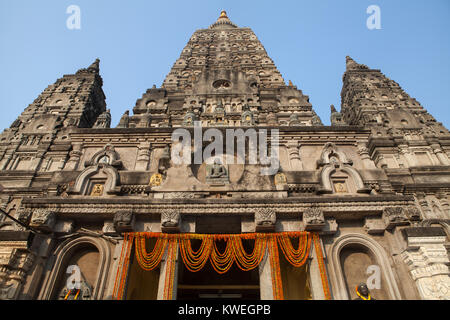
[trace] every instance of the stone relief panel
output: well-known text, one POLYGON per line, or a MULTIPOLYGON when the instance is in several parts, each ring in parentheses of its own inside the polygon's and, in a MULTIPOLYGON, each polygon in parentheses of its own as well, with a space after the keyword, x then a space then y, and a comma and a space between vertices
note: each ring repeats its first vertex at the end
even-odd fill
POLYGON ((275 231, 276 219, 276 213, 273 209, 269 208, 260 208, 255 211, 255 219, 256 231, 259 232, 275 231))
POLYGON ((325 220, 323 212, 320 208, 315 207, 311 208, 310 208, 303 212, 303 221, 305 228, 306 231, 321 230, 325 225, 325 220))
POLYGON ((168 232, 166 233, 175 232, 179 232, 181 227, 181 216, 179 211, 175 209, 165 209, 161 211, 161 228, 162 232, 168 232))
POLYGON ((133 231, 135 224, 135 216, 133 212, 131 211, 118 211, 114 216, 113 223, 115 230, 120 233, 125 232, 129 232, 133 231))

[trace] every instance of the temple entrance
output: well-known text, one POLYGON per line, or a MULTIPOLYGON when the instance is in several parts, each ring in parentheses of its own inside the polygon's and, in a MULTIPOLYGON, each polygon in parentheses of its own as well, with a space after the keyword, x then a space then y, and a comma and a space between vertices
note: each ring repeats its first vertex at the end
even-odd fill
MULTIPOLYGON (((159 280, 160 272, 160 266, 151 271, 145 271, 140 267, 135 255, 135 249, 133 249, 130 256, 132 257, 129 269, 128 281, 127 282, 126 300, 156 300, 157 298, 159 280)), ((155 243, 155 239, 147 239, 147 246, 153 248, 155 243)))
MULTIPOLYGON (((208 261, 201 271, 195 272, 190 271, 180 262, 179 267, 177 293, 177 300, 227 299, 260 300, 259 272, 257 267, 250 271, 243 271, 234 264, 229 271, 224 274, 220 274, 216 272, 208 261)), ((192 243, 194 248, 196 241, 199 246, 201 242, 193 240, 192 243)), ((218 247, 226 244, 222 242, 218 247)), ((253 243, 246 245, 253 247, 253 243)), ((222 250, 225 248, 219 248, 222 250)))

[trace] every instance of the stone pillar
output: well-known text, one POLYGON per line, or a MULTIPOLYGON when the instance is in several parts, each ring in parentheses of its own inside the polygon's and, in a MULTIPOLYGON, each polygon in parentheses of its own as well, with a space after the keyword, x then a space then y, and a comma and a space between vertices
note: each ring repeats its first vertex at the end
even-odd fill
POLYGON ((363 166, 367 169, 376 169, 376 167, 369 155, 369 151, 366 146, 364 142, 360 142, 359 144, 358 142, 358 153, 360 156, 363 163, 363 166))
POLYGON ((73 149, 69 154, 70 157, 65 166, 64 171, 73 171, 77 169, 82 153, 81 148, 82 150, 82 144, 78 143, 74 143, 73 145, 73 149))
POLYGON ((46 151, 38 151, 34 157, 32 158, 31 165, 30 164, 29 170, 35 171, 36 170, 37 170, 40 164, 43 160, 43 159, 45 152, 46 151))
POLYGON ((259 265, 260 287, 260 299, 263 300, 274 300, 273 293, 271 270, 269 251, 267 247, 265 253, 264 257, 259 265))
MULTIPOLYGON (((159 283, 158 287, 157 300, 165 300, 164 294, 165 288, 168 283, 166 285, 166 277, 168 272, 170 272, 169 267, 170 264, 168 259, 169 253, 169 244, 166 249, 162 259, 161 258, 159 283)), ((177 243, 176 252, 176 259, 172 262, 175 263, 173 282, 173 290, 172 294, 173 294, 172 300, 176 300, 177 292, 178 279, 178 275, 179 253, 179 246, 177 243)))
POLYGON ((437 195, 436 193, 437 200, 438 198, 440 202, 445 214, 447 219, 449 219, 450 217, 450 205, 447 199, 447 197, 445 193, 438 193, 437 195))
POLYGON ((433 153, 435 154, 439 161, 441 165, 450 165, 449 160, 447 156, 440 147, 439 144, 434 144, 430 146, 433 148, 433 153))
POLYGON ((148 166, 149 166, 151 150, 150 149, 150 143, 146 142, 147 143, 141 143, 138 147, 138 153, 135 168, 136 171, 143 171, 147 170, 148 166))
POLYGON ((299 150, 299 146, 300 148, 298 141, 297 141, 292 140, 287 143, 287 147, 290 164, 293 171, 298 171, 303 170, 303 166, 300 157, 299 150))
POLYGON ((1 164, 0 165, 0 170, 6 170, 7 167, 11 160, 13 156, 14 155, 7 153, 9 154, 6 154, 2 160, 1 164))
MULTIPOLYGON (((309 270, 309 274, 311 286, 311 294, 313 300, 325 300, 324 288, 323 287, 321 275, 319 266, 318 255, 315 249, 314 243, 311 243, 310 260, 309 270)), ((323 255, 325 261, 325 256, 323 253, 323 255)), ((321 244, 319 248, 322 248, 321 244)))
POLYGON ((411 154, 407 145, 400 145, 399 147, 400 151, 400 154, 403 155, 407 162, 409 167, 415 166, 416 164, 416 162, 414 158, 411 154))
POLYGON ((403 259, 408 266, 412 277, 415 282, 421 298, 425 300, 450 300, 450 271, 448 266, 450 262, 447 251, 444 245, 446 241, 446 236, 444 230, 439 227, 417 227, 413 228, 408 228, 404 230, 408 245, 406 250, 402 254, 403 259))
POLYGON ((0 300, 16 300, 18 297, 25 280, 26 276, 32 265, 34 260, 34 255, 28 251, 27 240, 27 233, 23 233, 25 239, 17 241, 0 241, 0 300))

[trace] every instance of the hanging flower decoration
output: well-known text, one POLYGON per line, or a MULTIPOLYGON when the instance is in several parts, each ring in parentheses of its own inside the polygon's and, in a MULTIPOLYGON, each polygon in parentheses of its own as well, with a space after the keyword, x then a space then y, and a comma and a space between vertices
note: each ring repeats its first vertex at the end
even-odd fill
POLYGON ((179 249, 181 258, 186 268, 191 272, 197 272, 203 269, 208 261, 217 273, 223 274, 229 271, 234 263, 243 271, 249 271, 259 266, 267 251, 269 252, 272 280, 273 294, 274 300, 283 300, 283 294, 279 257, 279 246, 287 261, 295 267, 300 267, 305 264, 309 256, 312 240, 318 255, 319 268, 326 300, 331 298, 318 234, 306 232, 259 233, 237 234, 173 234, 145 232, 141 233, 124 233, 124 242, 114 288, 114 297, 122 300, 129 263, 131 249, 134 241, 136 260, 141 268, 147 271, 153 270, 160 265, 167 248, 166 271, 165 275, 164 299, 172 300, 176 261, 179 249), (246 252, 242 240, 254 240, 254 245, 251 253, 246 252), (157 238, 152 249, 148 250, 147 246, 149 238, 157 238), (192 240, 200 240, 201 243, 197 250, 193 249, 192 240), (298 246, 295 250, 291 238, 298 238, 298 246), (219 250, 223 242, 225 245, 223 251, 219 250))

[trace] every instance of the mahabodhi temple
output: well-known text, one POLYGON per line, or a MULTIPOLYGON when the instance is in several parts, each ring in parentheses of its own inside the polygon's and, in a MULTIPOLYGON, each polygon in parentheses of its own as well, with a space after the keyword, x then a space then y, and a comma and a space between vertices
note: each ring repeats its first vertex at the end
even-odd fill
POLYGON ((0 136, 0 300, 54 300, 163 299, 340 300, 374 298, 378 300, 450 299, 449 255, 450 187, 450 132, 397 84, 381 72, 346 57, 340 111, 331 105, 331 126, 324 125, 304 93, 290 81, 286 82, 251 29, 238 27, 222 12, 217 21, 207 28, 195 31, 160 87, 149 88, 137 101, 131 113, 126 109, 116 128, 111 128, 111 115, 106 106, 99 60, 69 75, 65 75, 43 91, 0 136), (214 139, 205 137, 187 153, 171 135, 180 128, 194 136, 195 129, 224 136, 229 129, 239 129, 246 149, 243 158, 236 149, 216 148, 209 158, 181 163, 173 157, 178 149, 188 161, 206 150, 214 139), (277 150, 276 172, 261 174, 267 163, 252 163, 248 132, 267 132, 267 136, 258 136, 267 146, 267 152, 277 150))

